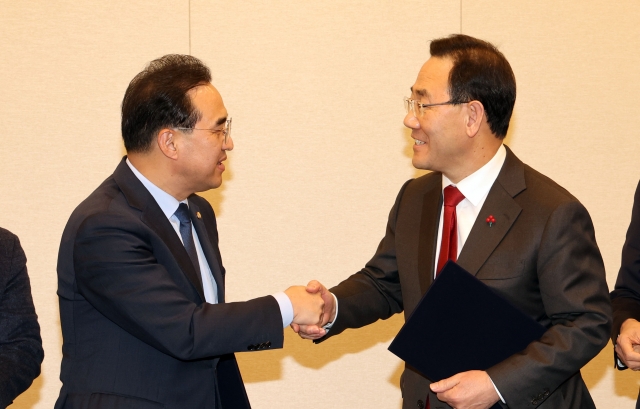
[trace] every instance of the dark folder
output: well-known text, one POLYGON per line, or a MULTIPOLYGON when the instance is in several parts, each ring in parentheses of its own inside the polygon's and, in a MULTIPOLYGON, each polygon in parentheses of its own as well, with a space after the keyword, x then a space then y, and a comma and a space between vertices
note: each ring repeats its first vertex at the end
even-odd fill
POLYGON ((468 370, 485 370, 514 354, 523 350, 530 343, 541 338, 546 329, 454 262, 449 261, 419 303, 388 348, 393 353, 418 370, 426 377, 434 382, 468 370))

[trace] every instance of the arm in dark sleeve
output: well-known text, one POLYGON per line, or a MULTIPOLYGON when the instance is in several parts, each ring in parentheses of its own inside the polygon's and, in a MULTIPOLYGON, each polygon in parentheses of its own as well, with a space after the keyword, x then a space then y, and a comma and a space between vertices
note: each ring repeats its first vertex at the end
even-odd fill
POLYGON ((44 356, 39 326, 32 299, 29 279, 27 272, 25 255, 16 236, 12 235, 6 235, 0 230, 0 288, 0 408, 8 405, 20 394, 26 390, 40 373, 40 366, 44 356))
POLYGON ((611 311, 603 262, 596 241, 592 222, 585 208, 576 200, 558 206, 548 219, 541 240, 536 261, 538 285, 545 312, 551 325, 540 340, 532 342, 525 350, 510 357, 487 370, 492 380, 510 407, 515 409, 531 407, 532 397, 554 391, 599 353, 606 344, 611 326, 611 311))
POLYGON ((620 332, 620 328, 625 320, 632 318, 640 321, 640 182, 635 193, 631 221, 627 233, 625 242, 622 251, 621 266, 618 275, 614 290, 611 293, 611 298, 613 310, 613 324, 611 334, 611 338, 615 345, 616 339, 620 332))
POLYGON ((247 350, 247 346, 269 341, 274 349, 283 346, 282 319, 277 301, 271 296, 262 297, 244 302, 213 304, 194 302, 180 285, 186 278, 177 264, 168 265, 166 259, 163 265, 158 261, 156 254, 169 251, 159 240, 152 245, 148 237, 153 233, 144 225, 130 217, 112 213, 101 213, 89 217, 81 225, 76 238, 74 249, 74 266, 79 293, 97 310, 130 334, 161 351, 178 359, 189 360, 216 356, 247 350))
POLYGON ((404 310, 396 257, 395 240, 395 232, 398 208, 409 180, 401 189, 390 212, 385 235, 381 241, 374 256, 361 271, 351 276, 330 290, 338 298, 339 311, 334 323, 327 337, 339 334, 348 328, 358 328, 372 323, 380 319, 386 319, 404 310))

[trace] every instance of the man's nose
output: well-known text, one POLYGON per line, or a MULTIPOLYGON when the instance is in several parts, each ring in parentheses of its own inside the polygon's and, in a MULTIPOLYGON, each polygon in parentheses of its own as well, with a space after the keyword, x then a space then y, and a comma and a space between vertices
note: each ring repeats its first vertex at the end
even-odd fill
POLYGON ((231 136, 230 134, 227 138, 226 142, 223 143, 222 149, 226 151, 229 150, 227 151, 233 150, 234 144, 231 136))
POLYGON ((406 114, 403 122, 406 127, 412 129, 419 129, 420 125, 419 121, 416 117, 412 112, 410 112, 406 114))

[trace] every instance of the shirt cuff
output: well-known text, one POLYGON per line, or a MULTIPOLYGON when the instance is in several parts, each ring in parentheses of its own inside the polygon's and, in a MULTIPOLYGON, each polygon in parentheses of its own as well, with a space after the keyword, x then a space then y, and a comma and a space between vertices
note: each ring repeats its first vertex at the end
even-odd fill
POLYGON ((498 395, 500 399, 503 404, 507 404, 506 403, 504 399, 500 393, 498 389, 491 379, 490 377, 489 377, 492 384, 498 395))
POLYGON ((293 306, 288 296, 283 292, 279 292, 272 295, 276 300, 278 302, 282 318, 283 328, 285 328, 290 325, 293 321, 293 317, 294 315, 293 310, 293 306))
POLYGON ((326 324, 323 328, 326 332, 330 332, 329 331, 334 324, 337 319, 338 315, 339 308, 338 307, 338 301, 336 296, 332 293, 331 294, 334 299, 336 314, 333 321, 326 324))

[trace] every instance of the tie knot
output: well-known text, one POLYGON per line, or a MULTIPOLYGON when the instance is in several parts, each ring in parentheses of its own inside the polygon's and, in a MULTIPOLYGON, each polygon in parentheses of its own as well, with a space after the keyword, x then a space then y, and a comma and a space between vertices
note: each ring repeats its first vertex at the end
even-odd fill
POLYGON ((455 186, 449 185, 444 190, 444 205, 454 207, 458 205, 465 197, 455 186))
POLYGON ((189 209, 186 203, 180 203, 180 204, 177 210, 175 211, 174 215, 177 217, 181 224, 190 224, 191 222, 190 214, 189 213, 189 209))

